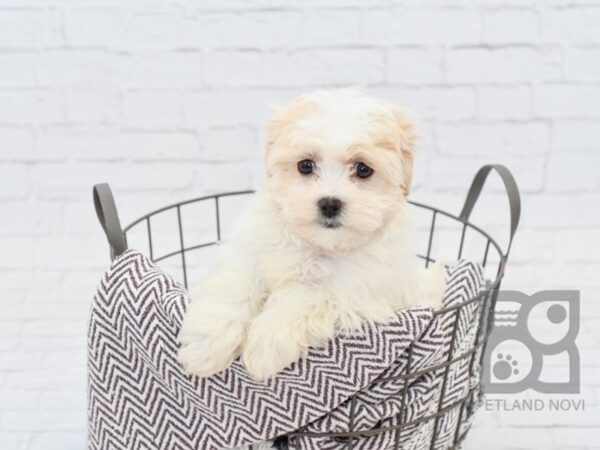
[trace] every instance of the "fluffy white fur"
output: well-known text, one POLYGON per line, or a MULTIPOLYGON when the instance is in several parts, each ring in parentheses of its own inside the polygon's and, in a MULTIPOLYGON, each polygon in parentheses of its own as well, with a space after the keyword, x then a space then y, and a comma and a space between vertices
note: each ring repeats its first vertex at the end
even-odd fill
POLYGON ((412 223, 405 199, 409 193, 416 136, 409 116, 398 107, 352 90, 318 91, 296 98, 275 113, 267 126, 266 181, 232 238, 218 249, 217 261, 209 277, 192 294, 193 299, 181 330, 179 359, 188 373, 205 377, 223 371, 240 354, 250 374, 259 379, 267 378, 304 356, 310 346, 320 346, 338 333, 359 329, 366 322, 385 322, 399 309, 415 305, 440 306, 444 284, 443 269, 437 264, 427 271, 420 268, 413 247, 412 223), (338 197, 344 205, 334 227, 322 215, 316 203, 323 197, 338 197), (314 161, 316 171, 307 175, 298 172, 298 162, 306 159, 314 161), (374 170, 368 178, 358 178, 355 168, 360 161, 374 170))

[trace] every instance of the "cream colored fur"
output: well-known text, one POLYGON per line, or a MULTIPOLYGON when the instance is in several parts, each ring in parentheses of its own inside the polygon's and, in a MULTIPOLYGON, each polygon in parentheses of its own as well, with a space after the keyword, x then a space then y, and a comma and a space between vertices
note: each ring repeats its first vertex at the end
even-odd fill
POLYGON ((250 374, 259 379, 267 378, 306 355, 308 347, 321 345, 337 334, 358 329, 366 322, 387 322, 396 310, 415 305, 440 307, 445 279, 440 264, 425 271, 415 257, 413 227, 405 199, 409 192, 416 135, 408 115, 398 107, 352 90, 318 91, 297 98, 277 112, 267 125, 266 181, 231 239, 219 247, 216 262, 209 277, 192 292, 192 301, 180 334, 181 347, 179 360, 188 373, 206 377, 224 370, 240 354, 250 374), (317 203, 322 197, 337 197, 343 202, 339 228, 325 227, 317 203), (364 179, 357 177, 354 168, 359 161, 373 167, 373 175, 364 179), (315 161, 315 172, 306 176, 298 171, 298 162, 305 159, 315 161))

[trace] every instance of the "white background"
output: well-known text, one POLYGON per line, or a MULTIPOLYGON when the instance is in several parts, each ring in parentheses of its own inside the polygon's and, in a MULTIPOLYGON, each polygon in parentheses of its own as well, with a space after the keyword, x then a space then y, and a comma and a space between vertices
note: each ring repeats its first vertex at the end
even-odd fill
MULTIPOLYGON (((96 284, 108 262, 107 248, 91 204, 91 185, 106 180, 113 186, 124 224, 155 207, 204 193, 258 186, 262 172, 262 125, 270 106, 317 87, 354 85, 415 110, 423 139, 419 149, 413 198, 457 213, 473 172, 485 162, 504 162, 514 173, 523 193, 523 215, 504 286, 530 293, 543 289, 569 288, 582 290, 582 323, 578 342, 582 359, 582 391, 586 412, 480 412, 466 448, 537 449, 600 448, 600 298, 600 2, 596 0, 409 0, 300 0, 169 0, 0 0, 0 448, 8 450, 82 450, 85 440, 85 341, 87 313, 96 284)), ((505 234, 507 211, 498 184, 492 185, 480 208, 479 220, 505 234)))

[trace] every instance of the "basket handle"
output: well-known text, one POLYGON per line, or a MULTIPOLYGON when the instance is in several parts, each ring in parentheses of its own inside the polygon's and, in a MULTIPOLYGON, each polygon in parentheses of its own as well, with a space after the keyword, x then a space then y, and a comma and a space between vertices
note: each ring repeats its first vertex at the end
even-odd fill
POLYGON ((510 236, 508 246, 504 257, 508 256, 517 227, 519 222, 521 210, 521 203, 519 190, 515 180, 512 174, 504 165, 498 164, 489 164, 481 167, 476 174, 470 187, 461 212, 459 218, 464 222, 468 221, 474 206, 478 199, 487 178, 492 169, 498 173, 503 182, 509 200, 510 216, 510 236))
POLYGON ((111 258, 113 260, 127 249, 126 239, 121 227, 114 198, 110 186, 106 183, 93 185, 93 196, 94 204, 98 219, 105 233, 109 243, 111 251, 111 258))

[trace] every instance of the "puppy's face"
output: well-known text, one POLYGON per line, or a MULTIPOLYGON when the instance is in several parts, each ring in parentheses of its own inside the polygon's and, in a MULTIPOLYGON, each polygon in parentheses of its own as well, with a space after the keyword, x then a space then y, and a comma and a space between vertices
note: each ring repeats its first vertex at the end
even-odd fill
POLYGON ((267 147, 266 151, 267 181, 266 186, 288 230, 303 241, 324 251, 333 251, 353 249, 370 242, 384 231, 395 215, 402 211, 410 187, 415 136, 412 123, 400 108, 351 90, 323 91, 297 98, 277 112, 267 125, 267 147))

